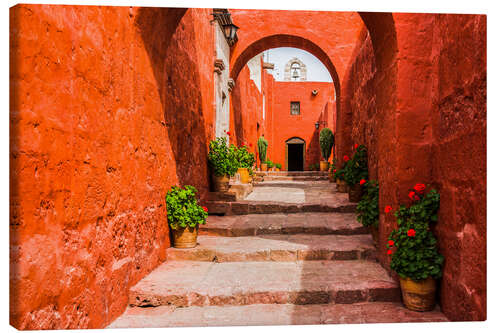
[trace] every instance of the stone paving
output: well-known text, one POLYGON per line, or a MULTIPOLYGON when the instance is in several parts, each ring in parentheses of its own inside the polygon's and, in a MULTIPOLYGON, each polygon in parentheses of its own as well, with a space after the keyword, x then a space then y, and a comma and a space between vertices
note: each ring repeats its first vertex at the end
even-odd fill
MULTIPOLYGON (((368 231, 357 222, 353 209, 355 205, 348 202, 346 194, 337 193, 334 185, 320 179, 309 181, 287 179, 301 177, 296 173, 270 173, 276 179, 258 184, 248 199, 231 202, 217 201, 224 196, 214 195, 215 200, 208 203, 211 213, 225 214, 224 216, 210 215, 206 225, 201 225, 197 248, 191 249, 168 249, 165 262, 130 289, 129 308, 110 327, 147 327, 316 324, 448 321, 438 308, 431 312, 421 313, 409 311, 401 305, 399 286, 376 261, 376 251, 368 231), (217 205, 224 208, 216 212, 217 205)), ((305 176, 319 178, 320 173, 305 173, 305 176)))

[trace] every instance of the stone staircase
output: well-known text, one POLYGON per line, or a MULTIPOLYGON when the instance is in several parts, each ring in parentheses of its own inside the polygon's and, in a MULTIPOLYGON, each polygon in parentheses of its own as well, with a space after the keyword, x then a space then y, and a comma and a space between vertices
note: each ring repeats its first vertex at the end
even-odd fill
POLYGON ((210 212, 224 216, 210 215, 206 225, 201 226, 197 247, 193 249, 167 249, 167 261, 131 288, 129 296, 129 308, 109 327, 161 327, 184 326, 265 325, 380 322, 445 321, 445 317, 437 310, 426 313, 412 312, 401 306, 399 286, 376 261, 376 252, 370 235, 356 220, 353 213, 354 205, 348 202, 346 194, 337 193, 332 184, 321 180, 307 181, 283 180, 302 186, 276 187, 262 187, 261 193, 256 189, 255 200, 225 202, 217 199, 208 203, 210 212), (274 202, 267 201, 268 192, 274 193, 274 202))

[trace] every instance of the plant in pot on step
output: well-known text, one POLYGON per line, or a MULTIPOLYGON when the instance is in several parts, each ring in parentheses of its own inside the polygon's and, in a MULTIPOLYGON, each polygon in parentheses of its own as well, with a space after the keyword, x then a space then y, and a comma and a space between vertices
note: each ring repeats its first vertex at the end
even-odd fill
POLYGON ((258 138, 257 144, 258 150, 261 168, 262 171, 267 171, 267 168, 266 159, 268 143, 266 139, 262 136, 258 138))
POLYGON ((209 149, 208 158, 211 169, 214 188, 215 192, 227 192, 229 188, 229 177, 232 177, 237 172, 238 164, 234 145, 228 147, 226 137, 219 137, 209 143, 209 149))
POLYGON ((272 170, 272 169, 274 166, 273 162, 269 160, 268 159, 265 163, 267 166, 267 170, 272 170))
POLYGON ((165 196, 167 212, 168 223, 172 231, 174 247, 179 248, 191 248, 196 247, 199 224, 205 224, 208 214, 208 209, 199 205, 196 196, 197 191, 195 187, 187 185, 184 189, 177 186, 172 186, 165 196))
POLYGON ((240 176, 240 181, 245 184, 250 182, 250 180, 252 173, 252 168, 255 162, 255 156, 249 151, 247 146, 245 145, 235 149, 236 157, 238 163, 238 167, 237 171, 240 176))
POLYGON ((379 239, 378 224, 379 226, 379 186, 377 181, 370 181, 363 185, 365 189, 365 193, 362 198, 357 205, 356 210, 357 215, 357 219, 363 226, 368 227, 372 235, 375 246, 378 247, 379 239))
POLYGON ((319 140, 321 154, 324 160, 320 161, 320 171, 328 171, 329 162, 327 161, 329 160, 334 142, 334 136, 332 132, 329 128, 323 128, 320 133, 319 140))
POLYGON ((398 227, 390 233, 387 246, 388 252, 391 257, 391 268, 399 275, 404 304, 408 309, 416 311, 430 311, 435 307, 436 280, 441 277, 444 258, 438 251, 437 240, 430 228, 430 224, 437 222, 440 198, 439 193, 433 189, 424 194, 426 186, 418 183, 409 193, 411 204, 407 206, 402 205, 395 213, 398 227))
POLYGON ((355 151, 351 160, 347 156, 343 156, 346 163, 344 167, 345 173, 345 179, 349 188, 349 202, 359 202, 363 194, 362 180, 366 181, 368 177, 367 148, 363 145, 355 145, 355 151))
POLYGON ((336 159, 333 159, 332 163, 329 168, 328 172, 328 176, 329 182, 335 182, 335 174, 334 169, 336 172, 336 159))
POLYGON ((347 193, 348 191, 348 186, 345 180, 345 170, 343 169, 338 169, 340 170, 334 169, 333 171, 335 182, 336 180, 337 187, 337 191, 340 193, 347 193))
POLYGON ((276 163, 275 165, 276 171, 281 171, 282 165, 280 163, 276 163))

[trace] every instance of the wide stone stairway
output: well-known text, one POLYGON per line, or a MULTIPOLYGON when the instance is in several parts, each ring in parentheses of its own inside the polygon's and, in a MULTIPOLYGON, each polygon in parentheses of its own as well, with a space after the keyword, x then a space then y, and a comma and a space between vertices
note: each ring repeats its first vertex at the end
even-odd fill
POLYGON ((201 226, 197 247, 193 249, 167 249, 167 261, 130 289, 129 307, 110 327, 146 327, 317 324, 440 321, 447 320, 437 307, 433 312, 420 313, 407 310, 401 305, 399 286, 376 261, 376 250, 366 229, 355 220, 355 204, 348 202, 347 194, 337 193, 334 185, 328 182, 326 172, 268 172, 255 175, 263 182, 256 183, 251 194, 241 201, 214 195, 207 204, 210 214, 206 225, 201 226))

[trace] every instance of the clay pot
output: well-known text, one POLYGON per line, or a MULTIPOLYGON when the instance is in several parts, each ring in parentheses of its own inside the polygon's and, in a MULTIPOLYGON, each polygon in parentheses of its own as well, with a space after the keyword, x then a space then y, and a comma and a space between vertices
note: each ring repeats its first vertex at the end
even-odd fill
POLYGON ((436 280, 430 277, 424 280, 418 281, 413 280, 409 278, 404 278, 400 277, 400 282, 403 298, 403 302, 406 307, 411 310, 416 311, 430 311, 434 309, 435 305, 436 284, 436 280))
POLYGON ((348 194, 349 192, 349 201, 352 202, 359 202, 361 199, 363 194, 363 190, 361 185, 359 184, 355 184, 354 186, 350 186, 349 189, 348 194))
POLYGON ((261 163, 261 167, 262 171, 266 172, 268 169, 268 168, 267 164, 263 163, 262 165, 261 163))
POLYGON ((379 240, 379 231, 378 226, 372 225, 370 225, 369 229, 372 236, 375 247, 378 248, 379 240))
POLYGON ((249 173, 247 168, 238 168, 238 170, 237 171, 240 177, 240 182, 244 184, 245 184, 249 183, 249 179, 250 179, 249 173))
POLYGON ((280 168, 276 168, 277 173, 278 172, 281 171, 280 168))
POLYGON ((176 229, 172 229, 173 240, 173 244, 175 248, 192 248, 196 247, 197 243, 198 225, 195 227, 189 227, 176 229))
POLYGON ((213 175, 212 177, 213 181, 214 189, 215 192, 227 192, 229 189, 229 178, 227 175, 221 176, 217 176, 213 175))
POLYGON ((347 193, 348 191, 348 186, 345 180, 338 180, 337 187, 337 191, 340 193, 347 193))
POLYGON ((327 161, 320 161, 320 171, 328 171, 329 167, 329 162, 327 161))

